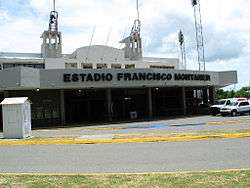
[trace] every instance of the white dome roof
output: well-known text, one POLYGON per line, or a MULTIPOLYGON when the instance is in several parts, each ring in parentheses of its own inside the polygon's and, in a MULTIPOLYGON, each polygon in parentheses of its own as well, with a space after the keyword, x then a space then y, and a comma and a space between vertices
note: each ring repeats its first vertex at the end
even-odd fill
POLYGON ((83 61, 96 62, 102 61, 107 62, 107 61, 111 62, 120 61, 126 60, 124 58, 124 52, 123 50, 107 46, 101 45, 92 45, 94 46, 89 46, 78 48, 73 54, 72 52, 72 57, 83 61))

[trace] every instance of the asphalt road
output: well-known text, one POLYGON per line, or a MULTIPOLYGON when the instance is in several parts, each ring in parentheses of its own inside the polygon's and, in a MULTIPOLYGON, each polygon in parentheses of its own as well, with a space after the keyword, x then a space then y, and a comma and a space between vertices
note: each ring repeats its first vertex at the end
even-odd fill
POLYGON ((75 145, 70 145, 26 146, 0 146, 0 172, 19 172, 65 173, 90 173, 113 172, 150 172, 189 171, 212 170, 216 170, 242 168, 250 168, 250 139, 231 139, 219 140, 201 141, 179 142, 144 143, 120 144, 75 145))

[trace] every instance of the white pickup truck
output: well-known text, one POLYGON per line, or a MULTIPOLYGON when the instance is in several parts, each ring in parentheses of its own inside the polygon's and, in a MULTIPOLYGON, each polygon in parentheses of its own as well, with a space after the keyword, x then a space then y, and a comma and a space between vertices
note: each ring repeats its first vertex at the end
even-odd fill
POLYGON ((235 102, 248 100, 245 98, 229 98, 227 99, 222 99, 218 101, 216 101, 215 105, 211 106, 210 109, 210 113, 215 116, 220 113, 220 111, 222 108, 235 102))
POLYGON ((228 115, 235 116, 239 114, 243 114, 247 113, 250 114, 250 105, 249 101, 245 100, 247 101, 239 101, 231 103, 231 104, 224 107, 222 107, 220 111, 221 115, 228 115))

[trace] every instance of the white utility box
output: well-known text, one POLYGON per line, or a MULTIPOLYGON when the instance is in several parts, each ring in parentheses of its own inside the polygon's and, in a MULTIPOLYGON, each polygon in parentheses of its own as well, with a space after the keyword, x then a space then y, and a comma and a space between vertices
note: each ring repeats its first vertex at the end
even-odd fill
POLYGON ((21 97, 19 98, 6 98, 2 101, 1 106, 2 104, 3 124, 3 134, 4 138, 9 139, 23 139, 31 136, 31 103, 27 97, 21 97))

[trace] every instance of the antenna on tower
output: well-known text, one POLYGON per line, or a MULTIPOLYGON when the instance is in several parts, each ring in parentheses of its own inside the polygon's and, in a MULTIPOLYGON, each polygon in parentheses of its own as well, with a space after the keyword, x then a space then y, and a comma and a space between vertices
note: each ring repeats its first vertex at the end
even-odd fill
POLYGON ((129 36, 122 40, 120 43, 125 43, 124 57, 131 60, 138 60, 142 59, 142 42, 140 32, 141 34, 141 24, 139 12, 139 2, 140 1, 136 0, 137 17, 134 21, 134 23, 129 36))
POLYGON ((139 21, 140 16, 139 11, 139 1, 138 0, 136 1, 137 11, 137 18, 139 21))
POLYGON ((41 51, 42 57, 47 58, 58 58, 62 57, 62 39, 61 32, 59 32, 58 27, 58 13, 55 6, 56 5, 55 0, 53 0, 53 8, 51 12, 50 11, 49 22, 49 26, 48 30, 44 31, 41 37, 43 40, 41 51))
POLYGON ((195 24, 196 34, 197 49, 198 55, 199 71, 205 71, 206 69, 205 57, 204 46, 203 30, 201 14, 200 1, 201 0, 191 0, 192 5, 194 9, 195 24))
POLYGON ((53 0, 53 11, 51 11, 50 15, 49 26, 49 30, 53 32, 58 32, 58 12, 56 12, 55 7, 55 0, 53 0))
POLYGON ((182 64, 185 70, 186 70, 187 66, 186 63, 186 53, 185 44, 185 40, 183 32, 180 30, 178 35, 179 45, 180 45, 181 57, 182 64))
POLYGON ((140 1, 136 0, 136 4, 137 14, 137 18, 134 22, 134 24, 131 31, 131 35, 135 34, 140 35, 141 25, 140 17, 139 8, 139 2, 140 1))
POLYGON ((55 0, 53 0, 53 10, 55 13, 55 0))

